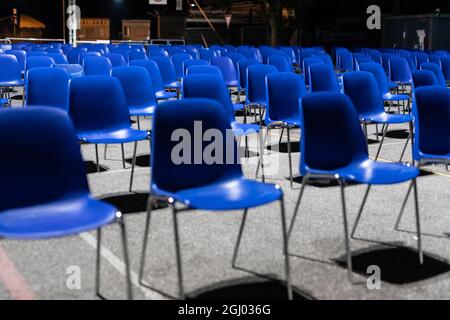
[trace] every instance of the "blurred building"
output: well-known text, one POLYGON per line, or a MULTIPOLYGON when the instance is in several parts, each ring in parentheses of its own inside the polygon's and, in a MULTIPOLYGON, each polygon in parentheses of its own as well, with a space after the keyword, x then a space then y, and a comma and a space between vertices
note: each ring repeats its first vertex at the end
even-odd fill
POLYGON ((110 39, 110 18, 81 18, 81 30, 79 30, 77 36, 79 40, 85 41, 106 40, 110 39))
POLYGON ((122 28, 123 40, 144 41, 150 38, 150 34, 151 28, 149 20, 122 20, 122 28))
POLYGON ((21 14, 16 17, 13 15, 2 18, 0 18, 0 37, 11 37, 42 38, 44 31, 46 28, 45 24, 27 15, 21 14))

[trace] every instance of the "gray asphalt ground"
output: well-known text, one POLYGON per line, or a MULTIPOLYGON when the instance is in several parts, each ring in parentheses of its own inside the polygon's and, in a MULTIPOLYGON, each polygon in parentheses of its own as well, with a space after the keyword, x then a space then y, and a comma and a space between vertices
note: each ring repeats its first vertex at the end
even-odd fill
MULTIPOLYGON (((443 166, 429 166, 424 168, 429 174, 421 176, 418 180, 425 263, 419 268, 416 252, 415 223, 412 201, 409 202, 399 230, 394 230, 394 225, 409 184, 375 187, 370 195, 365 211, 351 245, 355 265, 361 260, 360 273, 354 273, 355 285, 348 282, 346 269, 335 261, 345 256, 344 238, 339 186, 310 186, 306 189, 299 216, 290 241, 292 281, 298 294, 308 298, 323 299, 450 299, 450 214, 450 174, 443 166), (381 289, 369 289, 366 283, 368 265, 379 265, 382 279, 381 289)), ((267 281, 256 274, 284 280, 284 271, 279 204, 274 204, 250 210, 237 263, 240 269, 231 268, 231 259, 243 212, 207 212, 197 211, 182 213, 179 220, 181 238, 185 288, 187 293, 212 292, 218 287, 229 287, 231 294, 223 297, 233 299, 240 293, 231 287, 236 283, 248 283, 247 299, 261 295, 254 283, 267 281)), ((0 245, 36 299, 97 299, 94 287, 95 280, 96 234, 92 232, 68 238, 44 241, 1 241, 0 245), (70 266, 80 267, 81 289, 70 289, 70 266)), ((140 142, 138 149, 138 165, 135 177, 134 189, 137 194, 127 193, 130 163, 122 169, 120 146, 109 146, 107 160, 103 160, 103 146, 100 147, 101 163, 107 171, 95 173, 91 164, 88 176, 91 191, 95 197, 109 199, 120 194, 120 210, 131 213, 125 215, 131 262, 133 288, 135 299, 167 299, 158 292, 139 286, 137 279, 145 221, 145 199, 150 185, 149 142, 140 142)), ((175 253, 170 210, 162 208, 154 211, 144 281, 170 295, 177 295, 175 253)), ((102 261, 102 293, 113 300, 125 298, 123 258, 118 225, 105 228, 102 261)), ((287 146, 282 142, 281 152, 265 149, 265 163, 278 164, 279 169, 270 173, 267 182, 280 184, 285 194, 287 219, 290 223, 301 184, 296 182, 293 189, 289 188, 287 146)), ((397 161, 402 150, 407 126, 400 125, 391 127, 380 157, 384 161, 397 161)), ((354 185, 347 187, 346 194, 349 223, 353 224, 365 190, 365 186, 354 185)), ((299 131, 295 130, 292 135, 294 172, 298 176, 299 156, 298 147, 299 131)), ((256 156, 242 160, 245 176, 255 179, 256 156)), ((84 144, 81 148, 84 161, 95 161, 94 146, 84 144)), ((13 299, 16 293, 10 291, 0 278, 0 299, 13 299)), ((374 142, 369 145, 370 155, 375 155, 378 143, 374 142)), ((125 147, 127 159, 132 157, 132 144, 125 147)), ((271 135, 273 145, 277 143, 279 133, 274 130, 271 135)), ((369 139, 375 140, 375 127, 369 128, 369 139)), ((150 118, 140 121, 146 128, 150 128, 150 118)), ((250 139, 251 150, 256 151, 256 140, 250 139)), ((271 286, 263 296, 273 297, 271 286)), ((409 147, 404 160, 412 159, 409 147)))

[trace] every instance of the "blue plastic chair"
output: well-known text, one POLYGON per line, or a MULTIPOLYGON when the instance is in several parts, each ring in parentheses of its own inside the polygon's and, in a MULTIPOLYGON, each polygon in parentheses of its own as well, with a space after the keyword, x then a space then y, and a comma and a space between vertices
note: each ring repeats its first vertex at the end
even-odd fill
POLYGON ((59 68, 33 68, 27 73, 26 104, 28 107, 33 106, 41 106, 54 107, 62 110, 67 113, 69 109, 69 82, 71 77, 66 70, 59 68))
POLYGON ((446 81, 450 81, 450 57, 442 57, 441 60, 442 69, 444 76, 445 77, 446 81))
POLYGON ((81 52, 79 56, 79 64, 83 66, 84 68, 84 60, 89 57, 101 57, 101 54, 99 52, 93 51, 90 51, 86 52, 81 52))
POLYGON ((69 74, 71 78, 74 78, 84 76, 84 71, 82 66, 77 64, 56 64, 52 65, 52 68, 60 68, 66 70, 69 74))
POLYGON ((137 66, 145 68, 150 76, 152 81, 153 89, 155 91, 155 95, 157 100, 165 100, 170 99, 177 98, 177 92, 166 92, 164 87, 163 82, 158 65, 155 61, 149 60, 133 60, 128 64, 131 66, 137 66))
POLYGON ((103 75, 110 76, 113 67, 110 61, 107 57, 99 56, 90 56, 84 58, 83 68, 84 68, 85 75, 103 75))
POLYGON ((248 49, 242 52, 242 53, 246 58, 247 59, 251 59, 258 60, 259 63, 263 63, 263 58, 259 49, 255 48, 248 48, 248 49))
POLYGON ((346 50, 341 50, 337 52, 338 56, 338 64, 337 68, 339 72, 343 72, 352 71, 354 70, 354 65, 352 53, 345 49, 346 50))
POLYGON ((75 48, 74 48, 69 51, 68 52, 68 58, 69 64, 80 64, 80 54, 83 52, 87 52, 87 48, 79 47, 75 48))
POLYGON ((118 79, 122 86, 127 102, 129 110, 131 116, 137 117, 138 130, 140 130, 140 122, 139 118, 148 116, 149 117, 153 116, 154 110, 157 104, 157 102, 151 78, 147 71, 144 67, 136 66, 131 66, 127 67, 117 67, 113 69, 112 76, 118 79))
MULTIPOLYGON (((183 80, 183 98, 203 98, 216 100, 223 104, 223 106, 227 112, 229 121, 233 130, 234 135, 240 140, 243 137, 253 134, 259 134, 260 148, 262 152, 262 131, 258 125, 242 123, 237 122, 235 115, 236 106, 232 102, 229 92, 222 78, 216 75, 208 74, 187 75, 183 80)), ((248 146, 247 139, 245 139, 245 155, 248 155, 248 146)), ((263 155, 260 151, 260 158, 262 164, 263 162, 263 155)))
POLYGON ((4 88, 7 87, 19 87, 24 85, 20 68, 17 58, 14 55, 2 54, 0 56, 0 87, 4 88))
POLYGON ((136 60, 143 60, 148 59, 148 58, 145 52, 140 50, 130 50, 129 53, 129 61, 136 60))
POLYGON ((121 144, 122 148, 122 159, 124 167, 125 165, 125 157, 123 145, 125 143, 134 142, 134 149, 130 182, 130 192, 132 188, 137 146, 137 142, 145 139, 149 136, 149 132, 136 130, 132 128, 130 120, 130 115, 125 95, 118 79, 113 77, 103 76, 86 76, 72 79, 70 86, 70 104, 69 113, 74 125, 79 140, 85 143, 94 144, 96 157, 97 172, 100 171, 98 152, 98 144, 121 144))
POLYGON ((209 65, 209 62, 205 60, 195 59, 193 60, 187 60, 183 62, 183 74, 186 75, 187 73, 187 69, 192 66, 203 65, 209 65))
POLYGON ((49 52, 48 57, 52 58, 55 62, 55 64, 68 64, 68 61, 65 55, 61 53, 50 53, 49 52))
MULTIPOLYGON (((264 121, 267 127, 266 140, 269 135, 269 131, 274 128, 278 128, 282 129, 279 142, 280 145, 285 129, 287 133, 287 142, 289 161, 290 183, 291 189, 293 185, 292 158, 291 151, 291 143, 290 130, 293 128, 301 128, 300 105, 301 100, 306 94, 306 87, 302 77, 292 72, 281 72, 277 73, 272 73, 267 76, 266 84, 267 98, 266 113, 264 121)), ((264 145, 267 143, 264 140, 264 145)))
POLYGON ((246 100, 246 105, 257 105, 261 107, 265 107, 267 102, 267 94, 266 79, 269 74, 278 72, 276 67, 269 65, 257 64, 253 64, 248 66, 247 70, 247 74, 246 93, 247 93, 246 100))
POLYGON ((393 56, 389 58, 389 70, 390 80, 403 86, 412 84, 411 71, 408 63, 405 58, 401 57, 393 56))
MULTIPOLYGON (((368 155, 368 147, 360 124, 358 115, 350 99, 345 95, 327 92, 320 92, 305 96, 302 100, 302 118, 303 122, 301 148, 300 171, 302 175, 302 185, 288 232, 288 239, 291 235, 305 188, 310 180, 316 178, 334 180, 340 184, 341 193, 347 263, 348 278, 352 283, 352 262, 345 196, 345 186, 349 183, 358 183, 368 185, 366 193, 352 232, 352 237, 360 219, 371 185, 388 185, 411 181, 416 187, 416 178, 419 174, 419 170, 412 166, 396 163, 378 162, 370 159, 368 155)), ((420 263, 423 263, 423 257, 421 243, 418 202, 416 196, 415 209, 417 225, 418 247, 420 263)))
POLYGON ((184 74, 183 63, 188 60, 193 60, 192 56, 190 54, 184 53, 180 53, 172 56, 171 58, 176 71, 177 75, 179 79, 183 78, 184 74))
MULTIPOLYGON (((282 189, 276 185, 262 183, 246 179, 236 157, 237 149, 236 142, 230 148, 224 143, 219 153, 231 161, 220 163, 209 163, 205 158, 194 164, 191 159, 186 163, 175 164, 172 157, 173 151, 179 142, 172 139, 173 132, 180 130, 186 131, 193 136, 196 122, 201 121, 203 130, 214 129, 225 138, 227 130, 231 129, 228 119, 229 113, 220 102, 206 99, 183 99, 185 100, 164 103, 157 108, 153 121, 152 148, 151 166, 152 170, 151 188, 142 250, 139 280, 142 285, 151 287, 143 281, 150 227, 151 215, 151 208, 156 200, 166 200, 172 211, 177 267, 179 298, 185 299, 183 280, 182 263, 178 227, 178 214, 188 209, 214 211, 245 210, 231 265, 235 268, 244 227, 249 209, 276 201, 280 201, 281 207, 282 236, 284 253, 288 252, 286 237, 285 216, 282 189)), ((292 293, 290 276, 289 257, 285 254, 285 267, 288 297, 292 300, 292 293)), ((185 77, 184 85, 195 77, 203 77, 198 75, 185 77)), ((211 79, 222 80, 215 76, 205 75, 211 79)), ((222 85, 224 95, 228 94, 225 85, 222 85)), ((194 154, 194 150, 193 145, 188 154, 194 154)), ((203 145, 201 152, 206 151, 207 145, 203 145)))
POLYGON ((432 72, 433 72, 436 77, 440 86, 446 87, 446 80, 444 76, 443 72, 439 64, 433 63, 424 63, 421 65, 421 69, 424 70, 428 70, 432 72))
POLYGON ((268 57, 268 64, 271 65, 275 66, 279 72, 293 72, 293 68, 291 63, 290 63, 289 59, 284 56, 280 55, 274 55, 268 57))
POLYGON ((412 72, 413 86, 414 91, 417 88, 424 86, 438 86, 440 85, 435 75, 432 71, 428 70, 419 70, 412 72))
MULTIPOLYGON (((414 93, 415 99, 413 106, 413 114, 415 118, 415 137, 413 145, 413 157, 419 169, 423 165, 437 164, 443 164, 448 168, 450 161, 450 128, 448 124, 450 120, 450 90, 441 86, 426 86, 415 89, 414 93)), ((411 185, 404 200, 401 210, 396 223, 395 228, 397 231, 413 186, 411 185)))
POLYGON ((343 82, 344 92, 352 101, 354 106, 365 129, 365 134, 367 138, 367 125, 372 124, 382 124, 382 139, 379 145, 375 158, 376 161, 380 154, 390 124, 409 124, 409 138, 407 140, 399 161, 402 161, 407 145, 413 134, 413 116, 409 115, 400 115, 390 114, 385 112, 384 105, 380 89, 376 80, 372 73, 363 71, 358 72, 351 72, 343 75, 343 82))
POLYGON ((25 72, 25 62, 27 55, 26 51, 22 50, 8 50, 4 53, 7 54, 14 55, 17 59, 19 66, 20 71, 23 73, 25 72))
POLYGON ((198 50, 200 59, 209 61, 213 58, 217 56, 217 54, 212 50, 204 48, 201 48, 198 50))
POLYGON ((109 59, 113 68, 115 67, 119 67, 126 66, 127 64, 124 58, 121 54, 115 53, 110 53, 103 56, 109 59))
POLYGON ((228 57, 216 57, 211 59, 211 65, 219 68, 222 74, 227 87, 232 88, 238 88, 239 86, 239 82, 237 74, 232 60, 228 57))
POLYGON ((311 64, 309 67, 309 72, 310 86, 309 88, 310 92, 314 92, 329 91, 333 92, 340 93, 341 91, 337 78, 332 65, 326 64, 311 64))
POLYGON ((232 60, 237 76, 238 74, 238 62, 241 60, 245 59, 245 57, 243 54, 234 52, 232 53, 227 52, 226 55, 226 57, 230 58, 232 60))
POLYGON ((253 65, 260 64, 259 60, 255 59, 246 59, 248 58, 238 61, 237 67, 237 71, 239 78, 240 89, 245 91, 246 90, 247 82, 247 68, 251 65, 253 65))
POLYGON ((324 64, 323 60, 318 58, 305 58, 303 61, 303 72, 305 79, 305 84, 306 84, 308 88, 310 85, 309 70, 309 66, 313 64, 324 64))
POLYGON ((179 91, 179 90, 181 86, 178 80, 177 74, 174 66, 170 58, 162 56, 156 56, 150 58, 151 61, 155 61, 157 64, 159 68, 161 76, 163 80, 163 84, 165 88, 179 91))
POLYGON ((186 75, 201 74, 210 74, 218 76, 222 78, 223 80, 223 75, 221 71, 217 66, 207 65, 194 65, 189 67, 186 71, 186 75))
POLYGON ((31 69, 35 68, 48 67, 52 67, 53 64, 55 64, 55 61, 51 58, 47 56, 35 56, 33 57, 29 57, 26 59, 26 63, 25 68, 26 72, 31 69))
POLYGON ((95 199, 90 193, 85 172, 85 168, 72 124, 68 116, 60 110, 53 108, 36 108, 27 109, 13 109, 0 111, 0 145, 2 150, 9 150, 0 158, 2 182, 0 188, 2 195, 0 206, 0 238, 15 240, 36 240, 71 236, 96 229, 98 238, 96 269, 96 294, 100 296, 100 268, 101 228, 116 221, 120 224, 123 247, 128 298, 132 298, 128 249, 126 241, 125 223, 122 214, 112 205, 95 199))
MULTIPOLYGON (((365 63, 360 65, 360 71, 366 71, 372 73, 377 81, 379 87, 382 94, 383 100, 389 102, 390 106, 393 107, 393 102, 408 101, 407 107, 409 110, 410 102, 410 96, 406 94, 394 94, 390 92, 389 87, 389 83, 385 73, 381 65, 373 62, 365 63)), ((398 105, 399 111, 400 114, 400 105, 398 105)))

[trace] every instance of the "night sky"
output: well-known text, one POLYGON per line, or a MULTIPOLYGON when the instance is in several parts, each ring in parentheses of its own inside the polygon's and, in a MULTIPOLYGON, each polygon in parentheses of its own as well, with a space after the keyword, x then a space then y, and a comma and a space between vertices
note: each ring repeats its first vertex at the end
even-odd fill
MULTIPOLYGON (((450 0, 397 0, 397 6, 393 5, 394 0, 305 0, 306 5, 304 15, 312 21, 309 21, 319 26, 329 23, 339 16, 347 17, 353 15, 365 13, 365 7, 369 4, 380 4, 382 9, 386 13, 393 13, 397 14, 412 13, 429 13, 434 12, 434 8, 440 7, 443 13, 450 13, 450 0)), ((116 39, 121 27, 121 19, 149 19, 148 12, 152 12, 156 8, 161 9, 161 6, 150 6, 147 0, 77 0, 77 4, 81 7, 83 17, 107 17, 111 18, 112 28, 112 37, 116 39)), ((0 0, 0 18, 11 14, 13 8, 17 8, 19 13, 27 14, 43 22, 47 26, 46 37, 58 38, 62 36, 62 27, 63 23, 62 14, 62 0, 0 0)), ((176 0, 169 0, 171 9, 174 9, 176 0)))

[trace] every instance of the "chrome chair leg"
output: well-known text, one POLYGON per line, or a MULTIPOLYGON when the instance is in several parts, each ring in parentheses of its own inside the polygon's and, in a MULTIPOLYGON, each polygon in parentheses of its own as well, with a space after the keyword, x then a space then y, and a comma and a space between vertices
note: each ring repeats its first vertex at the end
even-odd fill
POLYGON ((140 285, 147 287, 147 286, 143 281, 143 275, 145 266, 146 256, 147 246, 149 238, 150 230, 151 214, 152 210, 153 200, 152 196, 150 194, 147 204, 147 212, 146 217, 145 228, 141 253, 140 265, 139 272, 139 278, 138 280, 140 285))
POLYGON ((409 132, 408 137, 403 148, 400 158, 399 162, 402 162, 402 160, 406 151, 408 144, 411 140, 412 154, 412 162, 414 166, 414 148, 413 133, 414 135, 413 128, 413 121, 409 122, 409 132))
POLYGON ((292 161, 291 145, 290 136, 290 129, 288 124, 286 127, 287 132, 288 148, 289 165, 290 179, 290 187, 293 188, 293 178, 292 161))
POLYGON ((172 210, 173 224, 174 232, 175 246, 176 254, 177 270, 178 284, 179 294, 179 298, 183 300, 185 299, 185 296, 183 284, 182 262, 181 258, 180 245, 180 243, 178 226, 177 215, 177 211, 175 205, 175 203, 171 202, 172 210))
POLYGON ((352 284, 353 282, 352 256, 350 245, 350 239, 348 229, 347 213, 346 209, 345 194, 345 182, 340 179, 338 179, 339 185, 340 183, 341 193, 342 207, 343 213, 343 217, 344 231, 345 237, 346 251, 347 269, 347 273, 348 279, 352 284))
POLYGON ((101 235, 102 231, 100 227, 97 230, 97 241, 96 260, 96 266, 95 271, 96 269, 95 278, 95 286, 96 294, 100 299, 105 300, 105 298, 101 295, 100 290, 100 280, 101 260, 101 235))
POLYGON ((236 268, 236 262, 238 254, 244 229, 247 218, 248 213, 248 209, 245 209, 243 215, 242 221, 241 222, 237 240, 233 254, 232 263, 232 267, 235 268, 236 268))
POLYGON ((101 172, 100 171, 99 159, 98 150, 98 146, 99 145, 95 144, 95 148, 96 160, 96 165, 97 173, 101 172))
POLYGON ((395 224, 394 229, 398 231, 399 230, 399 226, 405 209, 407 203, 411 192, 413 187, 413 182, 411 182, 409 187, 405 198, 402 204, 400 212, 398 216, 395 224))
POLYGON ((414 194, 415 215, 416 222, 417 240, 419 259, 420 266, 421 265, 423 265, 423 253, 422 249, 421 228, 420 222, 419 205, 418 197, 417 184, 417 180, 413 178, 412 186, 413 184, 414 194))
POLYGON ((353 226, 351 234, 351 238, 354 239, 354 235, 355 233, 364 209, 369 193, 372 186, 373 185, 368 185, 360 208, 358 212, 357 217, 353 226))
POLYGON ((125 144, 121 143, 122 159, 123 169, 127 168, 126 167, 125 162, 125 156, 124 145, 125 144))
POLYGON ((290 258, 288 252, 289 252, 288 247, 288 239, 286 231, 286 222, 285 209, 283 196, 280 200, 281 211, 281 215, 283 246, 283 251, 285 258, 285 270, 286 282, 287 288, 288 300, 293 300, 293 296, 291 279, 290 270, 290 258))
POLYGON ((282 130, 280 136, 279 143, 277 144, 281 145, 282 140, 284 133, 285 128, 283 125, 282 130))
POLYGON ((384 125, 386 126, 383 125, 384 131, 383 130, 383 135, 379 146, 375 157, 375 160, 377 160, 380 154, 382 147, 383 144, 389 127, 389 124, 384 125))
POLYGON ((138 143, 139 142, 135 141, 133 154, 132 163, 131 174, 130 179, 129 192, 133 191, 132 190, 134 174, 136 162, 137 145, 138 143))
POLYGON ((118 218, 118 220, 121 230, 122 241, 124 258, 126 272, 127 292, 127 296, 129 300, 133 299, 132 285, 131 280, 130 263, 129 256, 126 231, 125 223, 123 215, 122 216, 118 218))
POLYGON ((298 199, 297 200, 293 215, 288 231, 287 236, 288 240, 289 240, 292 233, 293 229, 298 213, 300 206, 301 201, 309 179, 308 175, 304 176, 306 177, 303 177, 301 190, 300 190, 298 199))
MULTIPOLYGON (((268 136, 269 136, 270 126, 268 126, 266 130, 266 136, 264 138, 262 145, 263 151, 264 151, 266 144, 268 136)), ((256 172, 256 178, 258 177, 259 171, 261 164, 261 158, 259 158, 258 161, 256 172)), ((263 131, 261 128, 261 135, 263 131)))
POLYGON ((106 160, 107 154, 108 145, 106 144, 105 143, 104 152, 104 160, 106 160))
MULTIPOLYGON (((265 183, 265 179, 264 164, 264 149, 263 142, 264 144, 263 137, 263 131, 264 130, 260 129, 259 136, 259 150, 260 156, 259 158, 261 170, 262 176, 262 182, 265 183)), ((258 168, 259 170, 259 165, 258 168)))

